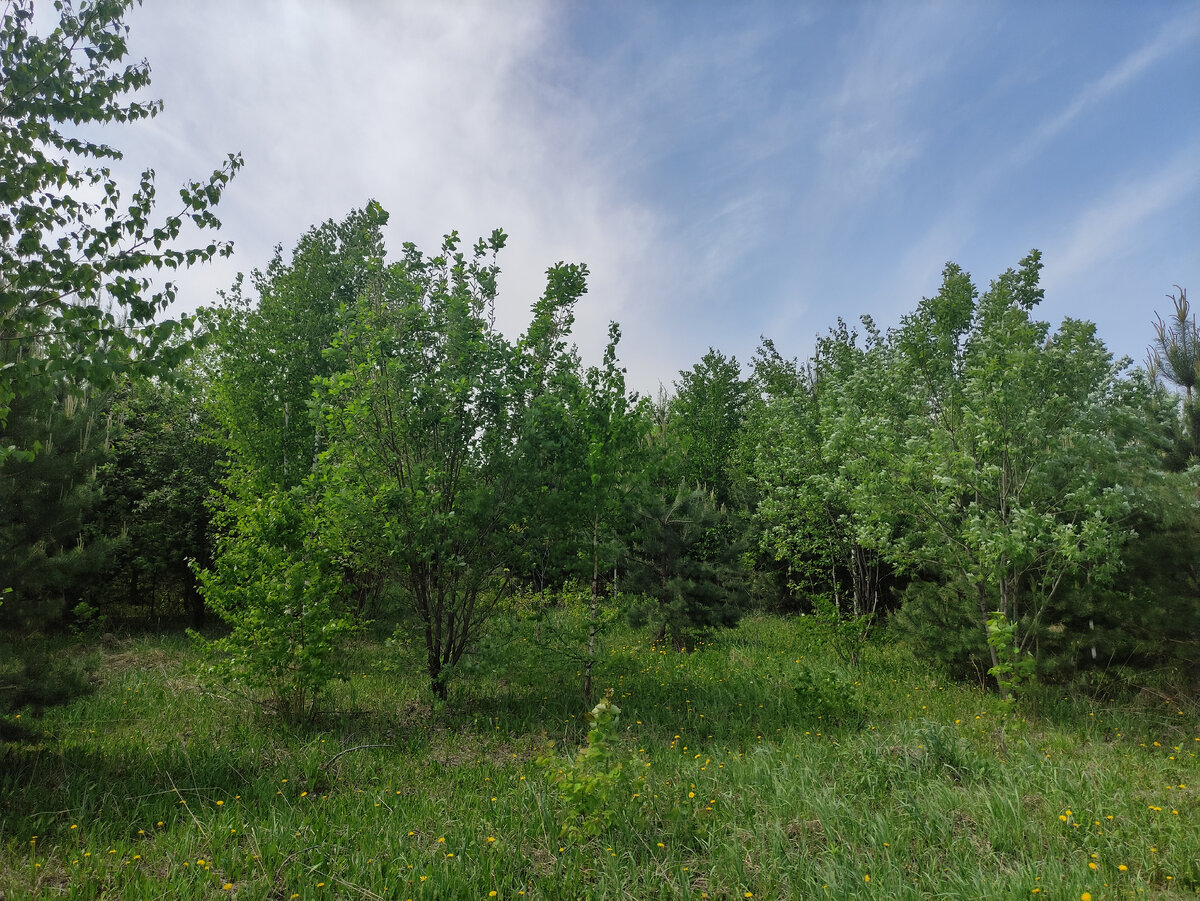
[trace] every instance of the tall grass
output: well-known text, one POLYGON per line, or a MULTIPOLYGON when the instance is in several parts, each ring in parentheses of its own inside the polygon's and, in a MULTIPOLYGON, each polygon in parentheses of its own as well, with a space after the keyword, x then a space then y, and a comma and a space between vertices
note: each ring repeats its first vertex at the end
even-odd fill
POLYGON ((1047 695, 1030 719, 999 721, 994 696, 944 679, 896 643, 869 646, 856 670, 842 668, 818 624, 759 616, 684 653, 651 645, 645 635, 614 628, 604 635, 599 673, 622 710, 614 743, 623 762, 617 790, 604 803, 617 813, 597 837, 576 842, 561 837, 566 811, 553 777, 583 740, 586 727, 578 670, 569 656, 540 651, 533 625, 509 622, 458 677, 445 707, 428 698, 418 647, 365 642, 345 655, 341 681, 311 726, 287 729, 244 697, 199 681, 199 652, 178 638, 128 639, 104 650, 99 691, 38 717, 21 712, 28 739, 3 746, 0 770, 0 893, 6 898, 545 898, 1028 898, 1193 897, 1200 892, 1200 734, 1194 709, 1149 696, 1118 705, 1047 695))

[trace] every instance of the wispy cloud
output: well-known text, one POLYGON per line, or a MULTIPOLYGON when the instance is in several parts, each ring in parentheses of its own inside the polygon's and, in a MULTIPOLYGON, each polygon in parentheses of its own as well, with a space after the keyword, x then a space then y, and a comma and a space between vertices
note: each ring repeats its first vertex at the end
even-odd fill
POLYGON ((1163 214, 1176 205, 1190 204, 1193 208, 1200 190, 1200 144, 1194 144, 1181 150, 1160 170, 1141 177, 1133 176, 1079 214, 1065 232, 1065 238, 1047 245, 1047 261, 1043 281, 1048 290, 1064 287, 1074 278, 1128 252, 1136 251, 1139 231, 1149 218, 1163 214))
POLYGON ((1051 141, 1066 130, 1088 111, 1110 99, 1122 89, 1136 80, 1157 63, 1200 39, 1200 9, 1194 8, 1188 13, 1169 22, 1148 42, 1127 56, 1100 77, 1083 86, 1066 106, 1047 118, 1014 150, 1011 162, 1015 164, 1023 163, 1038 153, 1051 141))

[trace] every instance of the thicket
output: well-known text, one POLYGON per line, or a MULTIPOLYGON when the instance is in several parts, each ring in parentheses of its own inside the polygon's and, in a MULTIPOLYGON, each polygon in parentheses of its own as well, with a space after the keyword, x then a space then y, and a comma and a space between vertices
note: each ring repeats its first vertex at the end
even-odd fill
POLYGON ((879 621, 963 678, 1115 681, 1163 667, 1195 672, 1200 659, 1198 586, 1197 327, 1181 288, 1170 321, 1157 321, 1147 368, 1112 359, 1090 323, 1069 318, 1055 329, 1038 319, 1040 259, 1036 250, 981 292, 961 268, 947 264, 940 289, 889 330, 838 321, 803 362, 763 342, 748 371, 713 348, 655 402, 627 390, 615 322, 601 364, 586 367, 571 342, 575 306, 586 296, 588 268, 579 262, 552 265, 524 333, 511 339, 494 325, 504 234, 498 230, 465 251, 455 233, 431 256, 408 243, 390 260, 381 235, 388 214, 375 202, 311 229, 191 322, 160 320, 175 291, 146 274, 201 262, 228 247, 175 248, 184 221, 216 228, 212 209, 240 160, 181 190, 182 212, 150 225, 155 193, 149 172, 126 202, 102 162, 116 151, 61 132, 67 124, 146 118, 159 107, 120 99, 149 81, 145 64, 125 66, 124 2, 61 9, 58 25, 39 38, 29 4, 16 4, 0 30, 4 96, 0 161, 11 178, 0 212, 0 578, 2 624, 13 634, 186 615, 199 628, 208 609, 225 621, 220 674, 295 718, 314 714, 347 637, 368 625, 423 643, 429 689, 441 701, 487 635, 491 614, 518 606, 535 617, 584 597, 585 612, 553 640, 579 658, 581 688, 590 705, 599 631, 622 615, 650 628, 655 639, 685 649, 755 607, 813 614, 832 623, 838 649, 849 663, 879 621), (84 188, 107 199, 83 202, 84 188))

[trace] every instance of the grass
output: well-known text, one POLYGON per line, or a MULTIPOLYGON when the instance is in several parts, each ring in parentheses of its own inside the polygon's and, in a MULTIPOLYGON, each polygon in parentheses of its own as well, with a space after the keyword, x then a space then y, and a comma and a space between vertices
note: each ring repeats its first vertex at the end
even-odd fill
POLYGON ((586 726, 576 669, 567 655, 539 652, 532 627, 511 622, 456 679, 448 707, 430 702, 417 646, 364 643, 345 654, 343 676, 314 724, 288 729, 243 698, 197 680, 202 654, 180 637, 136 638, 76 652, 101 655, 99 690, 66 706, 10 717, 28 736, 0 749, 0 897, 365 899, 1032 898, 1194 897, 1200 893, 1200 733, 1195 711, 1147 694, 1118 705, 1045 695, 1030 720, 998 721, 994 696, 945 680, 897 644, 871 645, 853 671, 839 665, 821 628, 809 620, 756 617, 686 654, 651 646, 644 635, 617 628, 605 633, 599 674, 623 710, 612 745, 624 762, 597 835, 577 842, 562 838, 563 823, 586 824, 585 812, 564 809, 554 777, 582 742, 586 726))

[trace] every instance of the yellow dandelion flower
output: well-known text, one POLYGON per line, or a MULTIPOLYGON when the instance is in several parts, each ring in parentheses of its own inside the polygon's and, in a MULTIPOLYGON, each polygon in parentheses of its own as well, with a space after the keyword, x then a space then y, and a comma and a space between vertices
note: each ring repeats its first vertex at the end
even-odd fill
POLYGON ((1092 901, 1092 895, 1088 892, 1083 892, 1081 896, 1081 901, 1092 901))
POLYGON ((1128 869, 1127 865, 1123 864, 1119 864, 1121 865, 1118 865, 1118 870, 1122 872, 1124 872, 1128 870, 1128 869))
POLYGON ((233 883, 227 881, 222 887, 223 890, 228 891, 233 888, 233 883))

